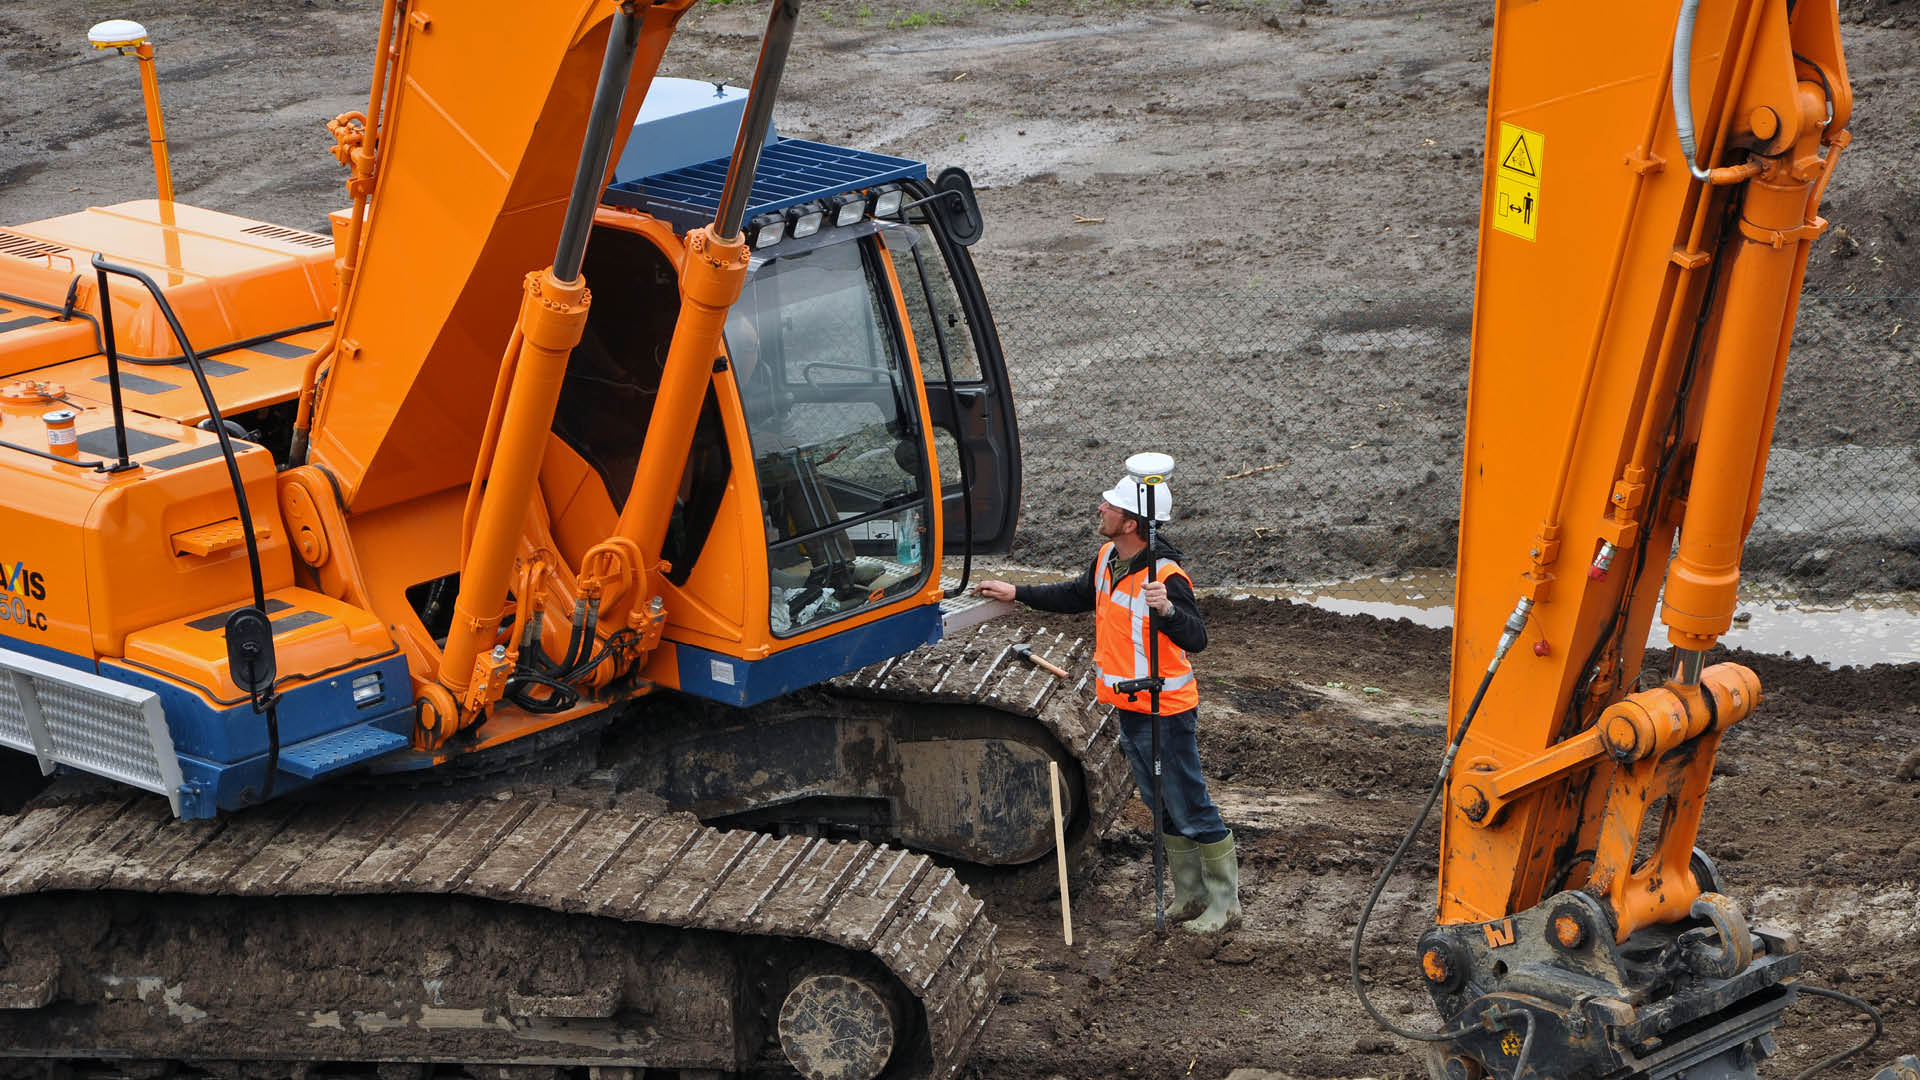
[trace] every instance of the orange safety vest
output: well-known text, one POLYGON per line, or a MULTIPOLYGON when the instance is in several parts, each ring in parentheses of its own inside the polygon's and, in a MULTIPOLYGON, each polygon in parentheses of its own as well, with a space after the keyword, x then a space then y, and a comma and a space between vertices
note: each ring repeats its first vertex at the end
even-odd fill
MULTIPOLYGON (((1149 677, 1150 669, 1148 650, 1149 609, 1141 595, 1146 579, 1145 568, 1129 572, 1117 583, 1111 579, 1110 560, 1114 545, 1110 542, 1102 547, 1097 558, 1095 613, 1096 629, 1095 661, 1099 671, 1098 699, 1121 709, 1143 713, 1150 711, 1150 699, 1144 692, 1132 700, 1114 688, 1120 682, 1149 677)), ((1158 654, 1159 672, 1165 683, 1160 696, 1161 713, 1167 715, 1198 708, 1197 684, 1186 651, 1162 636, 1158 654)), ((1163 582, 1176 576, 1189 578, 1176 562, 1163 558, 1156 560, 1157 578, 1163 582)))

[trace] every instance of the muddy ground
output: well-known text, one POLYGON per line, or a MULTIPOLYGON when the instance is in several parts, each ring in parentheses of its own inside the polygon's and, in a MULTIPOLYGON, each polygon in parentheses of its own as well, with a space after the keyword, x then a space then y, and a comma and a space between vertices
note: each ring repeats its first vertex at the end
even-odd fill
MULTIPOLYGON (((1285 293, 1471 288, 1490 6, 1453 0, 1409 5, 1320 0, 1093 3, 1064 0, 834 0, 807 6, 780 116, 783 131, 968 167, 992 224, 976 256, 997 296, 1078 280, 1128 290, 1246 285, 1285 293), (1369 212, 1351 213, 1358 176, 1369 212)), ((1246 928, 1216 943, 1160 942, 1145 932, 1147 831, 1141 807, 1102 846, 1098 866, 1076 882, 1076 947, 1060 946, 1057 908, 1045 901, 996 901, 1008 971, 1000 1007, 968 1070, 978 1078, 1219 1077, 1244 1067, 1307 1077, 1419 1077, 1419 1059, 1367 1022, 1345 988, 1345 949, 1359 901, 1424 794, 1441 747, 1448 643, 1443 632, 1260 602, 1211 605, 1203 753, 1245 853, 1246 928)), ((179 197, 202 205, 314 230, 342 199, 323 120, 363 104, 376 5, 368 0, 266 0, 237 6, 170 0, 122 6, 17 0, 0 9, 0 217, 16 223, 151 192, 134 65, 80 47, 88 22, 129 13, 163 41, 162 75, 179 197)), ((1703 841, 1758 916, 1802 931, 1814 977, 1886 1008, 1893 1048, 1920 1051, 1920 783, 1913 778, 1920 676, 1913 668, 1834 672, 1807 663, 1753 658, 1770 695, 1762 712, 1728 736, 1703 841)), ((1857 97, 1854 145, 1827 195, 1835 232, 1815 252, 1809 286, 1831 295, 1913 295, 1920 280, 1920 197, 1912 171, 1920 107, 1920 2, 1844 0, 1842 8, 1857 97)), ((1910 445, 1920 421, 1920 365, 1898 300, 1864 302, 1816 351, 1821 376, 1781 414, 1782 438, 1800 446, 1910 445)), ((1426 1024, 1406 952, 1429 916, 1435 864, 1431 842, 1417 846, 1383 901, 1366 953, 1391 1016, 1426 1024)), ((758 4, 702 4, 667 55, 665 73, 746 81, 762 19, 758 4)), ((1086 538, 1073 476, 1029 482, 1029 560, 1086 538)), ((1465 357, 1459 310, 1446 310, 1427 366, 1407 371, 1411 395, 1436 412, 1460 405, 1465 357)), ((1455 425, 1407 424, 1377 446, 1389 466, 1445 476, 1459 454, 1455 425)), ((1799 1010, 1783 1036, 1783 1077, 1859 1032, 1841 1008, 1820 1003, 1799 1010)), ((1452 539, 1448 497, 1406 520, 1412 550, 1443 551, 1452 539)), ((1302 576, 1337 569, 1312 547, 1285 552, 1274 565, 1302 576)), ((1920 551, 1882 545, 1870 556, 1895 565, 1871 583, 1898 585, 1920 551)))
MULTIPOLYGON (((1158 940, 1150 931, 1149 818, 1138 803, 1104 843, 1097 870, 1074 884, 1074 948, 1062 945, 1057 903, 1000 904, 996 912, 1007 971, 1000 1008, 972 1060, 971 1075, 984 1078, 1224 1077, 1239 1067, 1298 1077, 1424 1078, 1422 1061, 1406 1044, 1375 1029, 1347 988, 1347 952, 1359 906, 1426 795, 1443 746, 1448 640, 1445 632, 1282 602, 1209 602, 1211 645, 1196 661, 1203 676, 1202 755, 1220 805, 1242 844, 1245 927, 1217 941, 1158 940)), ((1737 654, 1760 674, 1767 696, 1761 711, 1727 735, 1700 841, 1757 920, 1795 930, 1806 946, 1808 981, 1863 996, 1885 1012, 1889 1031, 1872 1056, 1920 1048, 1920 748, 1920 670, 1910 666, 1836 672, 1813 664, 1737 654)), ((1364 961, 1384 1013, 1405 1027, 1433 1022, 1411 958, 1412 944, 1431 918, 1437 864, 1430 825, 1384 893, 1368 932, 1364 961)), ((1841 1007, 1822 1002, 1800 1007, 1779 1037, 1783 1055, 1764 1074, 1784 1078, 1865 1033, 1841 1007)), ((1865 1076, 1872 1070, 1842 1066, 1832 1076, 1865 1076)))

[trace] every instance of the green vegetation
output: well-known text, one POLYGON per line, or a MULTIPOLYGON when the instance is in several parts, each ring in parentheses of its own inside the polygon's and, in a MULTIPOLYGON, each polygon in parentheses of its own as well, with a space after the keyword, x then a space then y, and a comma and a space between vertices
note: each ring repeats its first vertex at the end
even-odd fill
POLYGON ((947 18, 943 13, 930 11, 917 11, 912 13, 896 14, 888 23, 888 28, 918 28, 945 22, 947 18))

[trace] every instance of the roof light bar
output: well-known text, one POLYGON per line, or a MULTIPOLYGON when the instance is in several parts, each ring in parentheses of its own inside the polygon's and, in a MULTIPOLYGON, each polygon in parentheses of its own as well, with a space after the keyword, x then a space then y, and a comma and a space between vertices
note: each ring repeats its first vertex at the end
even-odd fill
POLYGON ((859 222, 865 215, 867 201, 864 195, 854 193, 836 196, 833 201, 836 209, 834 222, 837 227, 844 227, 859 222))
POLYGON ((792 220, 790 235, 796 239, 802 239, 813 235, 818 232, 824 222, 827 208, 817 200, 800 205, 792 210, 792 220))
POLYGON ((782 214, 775 212, 758 215, 748 224, 752 235, 752 247, 756 250, 764 249, 780 242, 786 236, 788 223, 786 217, 782 214))

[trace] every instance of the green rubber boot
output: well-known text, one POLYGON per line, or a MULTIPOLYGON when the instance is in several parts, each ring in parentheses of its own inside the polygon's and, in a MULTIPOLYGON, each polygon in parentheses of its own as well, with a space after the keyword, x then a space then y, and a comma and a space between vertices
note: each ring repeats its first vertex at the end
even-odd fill
POLYGON ((1166 834, 1163 838, 1174 895, 1167 912, 1167 921, 1177 923, 1195 918, 1204 911, 1208 903, 1208 896, 1203 880, 1201 847, 1193 840, 1178 835, 1166 834))
POLYGON ((1227 837, 1214 843, 1198 845, 1203 879, 1208 899, 1207 907, 1199 916, 1180 924, 1183 930, 1198 934, 1218 933, 1238 926, 1242 920, 1238 889, 1238 864, 1233 835, 1229 833, 1227 837))

